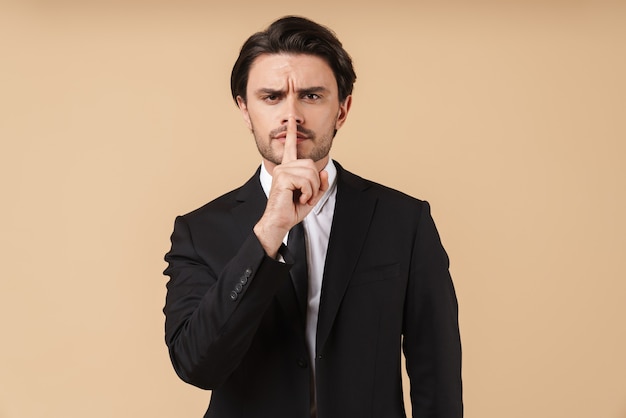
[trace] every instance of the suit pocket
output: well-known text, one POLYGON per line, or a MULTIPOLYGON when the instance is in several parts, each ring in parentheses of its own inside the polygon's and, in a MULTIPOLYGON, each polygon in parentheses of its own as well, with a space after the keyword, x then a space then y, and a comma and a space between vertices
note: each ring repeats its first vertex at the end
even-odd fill
POLYGON ((400 264, 399 262, 381 265, 359 267, 355 272, 349 286, 354 287, 387 280, 398 276, 400 272, 400 264))

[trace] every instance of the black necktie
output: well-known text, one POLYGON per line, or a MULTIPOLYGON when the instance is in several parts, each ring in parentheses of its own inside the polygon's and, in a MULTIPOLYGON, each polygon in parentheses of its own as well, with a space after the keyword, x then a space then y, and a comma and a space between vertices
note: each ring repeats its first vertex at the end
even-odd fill
POLYGON ((288 239, 288 247, 295 260, 294 264, 290 271, 291 276, 298 300, 300 309, 304 317, 306 317, 306 312, 308 288, 308 272, 306 254, 306 247, 304 229, 302 222, 294 226, 290 231, 288 239))

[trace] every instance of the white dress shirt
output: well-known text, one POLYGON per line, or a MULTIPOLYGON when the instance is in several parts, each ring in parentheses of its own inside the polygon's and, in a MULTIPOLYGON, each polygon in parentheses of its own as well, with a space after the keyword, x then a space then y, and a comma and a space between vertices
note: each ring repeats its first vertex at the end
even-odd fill
MULTIPOLYGON (((316 335, 320 298, 324 268, 335 206, 337 188, 336 183, 337 171, 333 162, 330 158, 325 168, 328 174, 329 188, 308 215, 304 218, 303 222, 307 254, 308 278, 308 299, 306 319, 306 337, 313 376, 315 378, 315 353, 316 335)), ((262 163, 260 174, 260 181, 265 193, 268 198, 272 182, 272 178, 262 163)), ((283 242, 287 245, 288 233, 283 242)))

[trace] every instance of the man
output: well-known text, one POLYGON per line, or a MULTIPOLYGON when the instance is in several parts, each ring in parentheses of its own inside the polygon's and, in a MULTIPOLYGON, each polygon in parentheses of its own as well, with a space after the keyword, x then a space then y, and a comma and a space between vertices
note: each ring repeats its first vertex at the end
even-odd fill
POLYGON ((174 368, 183 381, 213 391, 206 417, 328 418, 405 417, 401 373, 401 350, 405 352, 407 372, 410 378, 413 417, 462 417, 460 366, 461 360, 456 298, 448 270, 448 260, 431 217, 428 204, 356 176, 329 158, 333 137, 348 118, 356 76, 349 56, 331 31, 307 19, 286 16, 246 41, 234 66, 231 81, 232 95, 253 135, 263 162, 247 184, 176 220, 165 274, 170 276, 165 308, 166 340, 174 368))

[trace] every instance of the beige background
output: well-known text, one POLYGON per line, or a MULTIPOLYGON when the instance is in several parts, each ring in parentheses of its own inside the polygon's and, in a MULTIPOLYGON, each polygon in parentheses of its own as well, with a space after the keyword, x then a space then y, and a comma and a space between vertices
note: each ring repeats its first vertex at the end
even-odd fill
POLYGON ((0 7, 1 266, 0 299, 0 418, 201 417, 210 394, 179 382, 170 365, 163 340, 163 307, 166 278, 161 275, 175 215, 184 213, 246 181, 260 160, 228 92, 230 69, 245 38, 285 13, 303 14, 333 27, 353 57, 358 73, 352 114, 337 138, 333 156, 350 170, 429 201, 450 257, 461 309, 466 418, 626 418, 626 162, 626 6, 623 2, 573 1, 444 2, 386 0, 369 5, 358 2, 265 2, 121 1, 5 1, 0 7))

